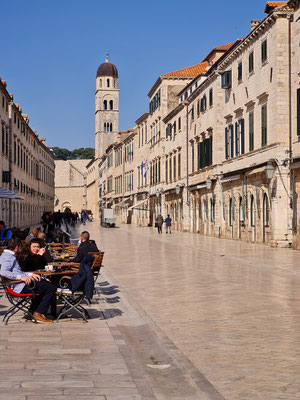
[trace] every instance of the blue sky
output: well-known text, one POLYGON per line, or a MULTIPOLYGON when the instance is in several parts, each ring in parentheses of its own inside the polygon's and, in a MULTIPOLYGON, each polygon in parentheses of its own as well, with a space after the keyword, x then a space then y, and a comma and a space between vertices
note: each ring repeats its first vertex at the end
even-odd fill
POLYGON ((148 101, 147 94, 159 75, 201 62, 213 47, 230 42, 249 33, 251 19, 261 19, 265 16, 264 12, 265 2, 261 0, 246 2, 238 0, 206 2, 199 0, 154 0, 150 1, 122 0, 72 0, 24 1, 16 0, 12 2, 1 2, 1 40, 0 76, 7 81, 9 93, 14 93, 14 101, 22 107, 24 113, 29 114, 31 127, 37 130, 41 137, 46 137, 46 143, 51 146, 65 147, 70 149, 94 146, 94 98, 96 69, 104 61, 107 50, 111 55, 110 61, 117 66, 119 73, 120 103, 120 129, 128 129, 134 125, 134 121, 148 109, 148 101))

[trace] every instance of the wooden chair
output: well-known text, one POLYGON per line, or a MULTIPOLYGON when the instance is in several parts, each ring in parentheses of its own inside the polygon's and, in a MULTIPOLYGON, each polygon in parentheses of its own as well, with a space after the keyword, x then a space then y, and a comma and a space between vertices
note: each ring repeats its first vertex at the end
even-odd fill
POLYGON ((100 251, 96 252, 90 252, 87 254, 94 256, 94 261, 92 265, 92 267, 94 278, 94 279, 95 284, 97 280, 100 273, 101 268, 103 268, 103 264, 102 263, 104 256, 104 252, 100 251))

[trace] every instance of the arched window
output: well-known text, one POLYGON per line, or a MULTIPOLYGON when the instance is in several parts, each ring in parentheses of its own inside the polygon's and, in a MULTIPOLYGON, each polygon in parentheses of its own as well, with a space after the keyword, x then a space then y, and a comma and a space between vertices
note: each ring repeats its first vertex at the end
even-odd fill
POLYGON ((269 227, 269 203, 268 198, 266 194, 264 194, 263 201, 263 222, 265 227, 269 227))
POLYGON ((114 131, 113 130, 113 127, 111 122, 110 124, 110 132, 114 131))
POLYGON ((250 202, 250 221, 251 227, 254 227, 255 225, 255 208, 254 197, 255 196, 251 195, 250 202))
POLYGON ((102 79, 100 79, 100 88, 102 88, 102 79))
POLYGON ((229 226, 233 226, 233 202, 232 198, 230 198, 229 205, 229 226))
POLYGON ((107 87, 110 87, 110 79, 107 79, 107 87))
POLYGON ((109 110, 113 110, 113 100, 110 100, 109 103, 109 110))
POLYGON ((104 132, 108 131, 106 130, 107 128, 107 123, 104 123, 104 132))
POLYGON ((104 100, 103 105, 103 110, 107 110, 107 100, 104 100))

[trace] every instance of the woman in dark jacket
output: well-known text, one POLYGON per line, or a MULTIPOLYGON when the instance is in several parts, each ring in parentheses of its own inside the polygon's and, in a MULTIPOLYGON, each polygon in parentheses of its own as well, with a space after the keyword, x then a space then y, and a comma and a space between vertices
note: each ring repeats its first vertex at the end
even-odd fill
POLYGON ((44 269, 47 264, 47 262, 44 257, 45 249, 41 248, 40 244, 39 239, 32 239, 28 245, 20 252, 18 257, 18 261, 21 267, 24 272, 35 271, 39 269, 44 269))

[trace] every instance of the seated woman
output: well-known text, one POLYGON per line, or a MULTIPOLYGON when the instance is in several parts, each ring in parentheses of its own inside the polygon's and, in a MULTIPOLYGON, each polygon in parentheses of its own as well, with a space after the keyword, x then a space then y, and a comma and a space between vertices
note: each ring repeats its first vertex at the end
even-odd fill
POLYGON ((18 261, 21 267, 24 272, 35 271, 39 269, 44 269, 47 264, 45 257, 44 259, 45 248, 41 248, 39 239, 32 239, 28 245, 21 251, 18 257, 18 261))

